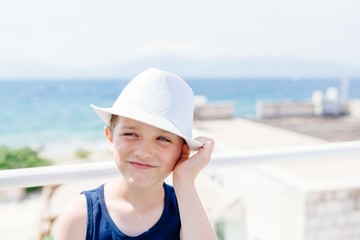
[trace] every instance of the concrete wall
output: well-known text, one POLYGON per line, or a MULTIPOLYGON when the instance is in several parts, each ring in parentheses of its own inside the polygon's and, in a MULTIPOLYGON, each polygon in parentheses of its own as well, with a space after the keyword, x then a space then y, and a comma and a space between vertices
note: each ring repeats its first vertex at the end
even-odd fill
POLYGON ((246 224, 247 240, 304 240, 304 217, 305 213, 304 202, 305 197, 304 193, 291 186, 280 182, 270 177, 254 171, 244 175, 246 183, 251 183, 251 185, 244 194, 246 207, 246 224))
POLYGON ((194 114, 194 120, 201 120, 220 119, 230 119, 234 117, 236 108, 235 109, 235 105, 236 104, 228 102, 230 103, 210 103, 199 105, 195 105, 194 114))
POLYGON ((279 102, 281 103, 273 102, 263 102, 261 101, 256 104, 256 114, 258 118, 284 117, 295 116, 314 116, 314 107, 313 103, 309 102, 279 102))
POLYGON ((349 111, 352 117, 356 118, 360 118, 360 100, 352 100, 354 101, 349 102, 349 111))
POLYGON ((246 240, 246 226, 242 219, 238 218, 240 219, 230 219, 225 222, 225 232, 225 239, 223 240, 246 240))
POLYGON ((351 113, 351 115, 356 115, 360 118, 360 102, 352 102, 352 107, 350 110, 349 104, 342 104, 339 102, 335 102, 325 101, 320 103, 304 102, 265 102, 259 101, 256 105, 256 116, 259 118, 266 118, 289 117, 300 117, 323 116, 321 115, 330 116, 337 116, 351 113))
POLYGON ((321 191, 309 193, 307 195, 305 205, 306 203, 306 229, 305 227, 306 240, 345 240, 360 239, 360 188, 356 188, 352 189, 341 189, 329 191, 321 191))
POLYGON ((246 224, 247 240, 351 240, 360 239, 360 186, 356 187, 352 185, 347 187, 345 186, 339 189, 332 189, 331 186, 327 186, 322 190, 309 188, 295 184, 291 179, 285 179, 277 178, 278 172, 265 171, 249 171, 244 177, 247 183, 252 183, 251 188, 248 188, 245 193, 246 217, 246 224))

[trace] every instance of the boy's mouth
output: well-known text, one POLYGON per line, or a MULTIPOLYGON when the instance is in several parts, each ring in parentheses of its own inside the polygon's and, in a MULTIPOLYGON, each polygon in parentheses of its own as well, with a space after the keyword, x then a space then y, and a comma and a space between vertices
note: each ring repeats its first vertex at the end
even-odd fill
POLYGON ((145 163, 137 162, 129 162, 131 165, 137 168, 142 169, 148 169, 156 167, 145 163))

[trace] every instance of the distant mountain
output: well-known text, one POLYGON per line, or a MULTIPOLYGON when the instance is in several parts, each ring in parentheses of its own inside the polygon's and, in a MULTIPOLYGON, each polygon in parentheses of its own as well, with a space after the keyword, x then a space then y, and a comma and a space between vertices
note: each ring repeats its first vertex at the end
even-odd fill
POLYGON ((227 57, 207 59, 188 59, 183 57, 169 56, 159 56, 157 57, 152 57, 130 60, 125 63, 102 67, 70 67, 52 66, 44 64, 12 64, 0 63, 0 79, 80 79, 130 78, 149 67, 157 67, 180 75, 187 78, 246 78, 251 77, 272 78, 276 77, 287 78, 320 77, 342 77, 344 76, 360 78, 360 66, 358 68, 332 62, 310 62, 297 59, 248 59, 227 57))
POLYGON ((127 70, 131 70, 136 73, 149 66, 156 66, 180 74, 185 77, 200 78, 214 78, 225 77, 229 78, 248 77, 291 77, 295 78, 308 77, 328 77, 351 76, 360 77, 360 67, 358 68, 352 67, 347 65, 329 62, 309 62, 296 59, 253 59, 231 58, 203 59, 190 59, 171 57, 166 57, 162 56, 149 59, 143 59, 132 61, 127 64, 127 70))

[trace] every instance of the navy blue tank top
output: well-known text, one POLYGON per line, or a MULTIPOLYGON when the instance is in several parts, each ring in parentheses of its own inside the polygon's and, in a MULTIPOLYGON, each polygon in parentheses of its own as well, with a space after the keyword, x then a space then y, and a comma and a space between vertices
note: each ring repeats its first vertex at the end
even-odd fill
POLYGON ((107 210, 104 199, 104 185, 92 190, 82 192, 86 195, 88 218, 86 240, 116 240, 114 239, 126 240, 176 240, 180 239, 180 229, 181 225, 179 212, 175 193, 173 187, 164 183, 165 197, 165 201, 163 213, 157 223, 147 231, 135 237, 128 236, 121 231, 112 220, 107 210))

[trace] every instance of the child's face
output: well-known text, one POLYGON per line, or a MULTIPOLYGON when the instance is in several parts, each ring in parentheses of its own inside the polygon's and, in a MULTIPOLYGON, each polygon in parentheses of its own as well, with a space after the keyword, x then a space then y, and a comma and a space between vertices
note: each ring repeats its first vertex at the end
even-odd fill
POLYGON ((183 147, 184 141, 181 137, 144 123, 123 117, 119 117, 111 135, 108 131, 106 134, 114 155, 118 168, 125 179, 130 185, 140 187, 149 187, 158 184, 162 184, 165 178, 171 173, 179 158, 183 147))

